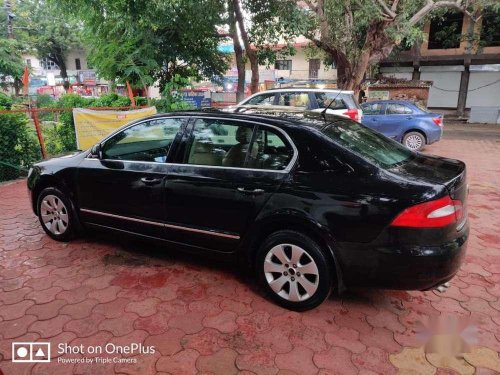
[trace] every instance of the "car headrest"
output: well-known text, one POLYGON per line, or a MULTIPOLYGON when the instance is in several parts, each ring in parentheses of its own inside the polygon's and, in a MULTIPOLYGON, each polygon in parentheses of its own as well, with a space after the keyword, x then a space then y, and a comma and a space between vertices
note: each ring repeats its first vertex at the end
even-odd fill
POLYGON ((252 130, 251 128, 243 127, 239 127, 236 132, 235 139, 236 137, 237 142, 242 144, 246 144, 250 143, 252 134, 252 130))

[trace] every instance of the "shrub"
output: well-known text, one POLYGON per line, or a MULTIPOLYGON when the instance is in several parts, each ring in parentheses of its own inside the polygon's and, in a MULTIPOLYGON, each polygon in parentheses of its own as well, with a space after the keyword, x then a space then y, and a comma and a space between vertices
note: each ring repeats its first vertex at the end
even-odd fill
POLYGON ((55 102, 56 102, 52 96, 47 94, 40 94, 36 96, 36 107, 39 108, 49 108, 54 107, 55 102))
MULTIPOLYGON (((54 133, 51 134, 58 139, 52 139, 49 137, 54 144, 49 147, 54 147, 59 150, 57 153, 72 151, 77 150, 76 137, 72 111, 65 111, 60 114, 59 119, 60 125, 54 133)), ((82 108, 92 106, 94 105, 95 99, 84 98, 76 94, 65 94, 60 97, 56 104, 56 107, 65 108, 82 108)))
POLYGON ((126 106, 130 106, 130 100, 128 97, 117 95, 119 94, 113 93, 109 93, 100 97, 95 100, 94 106, 99 107, 113 107, 126 106))
POLYGON ((11 109, 12 104, 12 100, 9 96, 5 94, 0 92, 0 109, 11 109))
POLYGON ((143 106, 148 104, 147 98, 143 97, 134 97, 136 105, 139 106, 143 106))
POLYGON ((38 141, 33 130, 28 127, 29 121, 25 114, 19 113, 10 113, 8 114, 0 114, 0 181, 4 181, 17 178, 35 162, 41 159, 38 141))

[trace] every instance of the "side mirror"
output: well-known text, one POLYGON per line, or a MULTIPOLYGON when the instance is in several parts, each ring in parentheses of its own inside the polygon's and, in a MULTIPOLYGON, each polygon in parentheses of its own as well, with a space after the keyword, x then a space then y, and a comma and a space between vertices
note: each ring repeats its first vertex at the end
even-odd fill
POLYGON ((102 159, 102 153, 101 144, 99 143, 92 146, 90 154, 92 158, 101 159, 102 159))

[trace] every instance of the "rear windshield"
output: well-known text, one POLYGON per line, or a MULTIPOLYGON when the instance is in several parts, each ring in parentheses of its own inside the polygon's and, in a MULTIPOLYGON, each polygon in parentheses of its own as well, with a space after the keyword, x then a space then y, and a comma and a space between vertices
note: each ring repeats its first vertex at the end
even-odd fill
POLYGON ((389 168, 412 158, 414 154, 409 150, 400 144, 380 134, 375 132, 356 122, 349 119, 337 118, 321 130, 323 134, 338 144, 380 167, 389 168))
POLYGON ((350 108, 356 108, 360 109, 361 108, 354 95, 350 94, 342 94, 342 97, 345 103, 346 102, 348 104, 350 108))

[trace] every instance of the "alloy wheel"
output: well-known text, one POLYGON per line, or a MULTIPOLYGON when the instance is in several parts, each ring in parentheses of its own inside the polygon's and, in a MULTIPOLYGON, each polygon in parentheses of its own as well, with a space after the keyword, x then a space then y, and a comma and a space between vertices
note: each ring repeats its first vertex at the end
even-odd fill
POLYGON ((43 223, 47 229, 52 233, 56 235, 61 235, 66 232, 69 224, 69 216, 68 211, 66 207, 61 199, 55 195, 49 194, 44 197, 41 203, 40 212, 43 223))
POLYGON ((423 141, 421 136, 414 134, 410 135, 405 139, 405 145, 410 149, 415 151, 420 149, 423 145, 423 141))
POLYGON ((264 262, 264 273, 266 280, 270 287, 276 294, 285 299, 292 302, 297 302, 304 301, 312 297, 318 289, 319 283, 319 273, 318 268, 312 257, 302 248, 296 245, 290 244, 280 244, 271 248, 266 255, 264 262))

